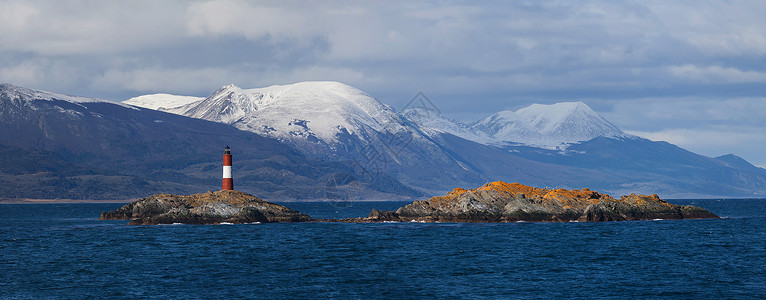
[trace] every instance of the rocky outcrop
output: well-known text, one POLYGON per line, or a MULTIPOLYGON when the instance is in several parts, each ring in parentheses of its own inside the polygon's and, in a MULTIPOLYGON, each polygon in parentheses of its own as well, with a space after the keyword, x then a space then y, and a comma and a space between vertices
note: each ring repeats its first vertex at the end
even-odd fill
POLYGON ((101 213, 100 220, 116 220, 129 219, 131 225, 147 225, 180 223, 185 224, 253 223, 258 222, 264 223, 279 222, 301 222, 312 221, 312 218, 307 215, 280 205, 268 202, 247 193, 229 190, 203 193, 186 196, 181 195, 161 194, 153 195, 125 205, 117 210, 101 213))
POLYGON ((478 188, 470 190, 458 188, 443 196, 433 197, 424 201, 417 201, 393 211, 381 211, 373 210, 368 217, 347 221, 357 222, 408 221, 429 222, 504 222, 527 221, 558 222, 578 221, 582 222, 593 221, 614 221, 637 220, 719 218, 715 214, 698 207, 687 205, 675 205, 661 199, 656 195, 647 196, 633 194, 616 199, 608 195, 585 189, 576 190, 535 188, 516 183, 507 183, 498 181, 486 184, 478 188))

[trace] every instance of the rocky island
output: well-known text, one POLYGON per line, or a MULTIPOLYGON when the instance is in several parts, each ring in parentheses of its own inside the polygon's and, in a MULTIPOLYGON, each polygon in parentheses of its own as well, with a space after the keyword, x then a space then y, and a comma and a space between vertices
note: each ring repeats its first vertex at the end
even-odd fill
POLYGON ((187 196, 166 194, 156 194, 125 205, 116 210, 101 213, 100 220, 132 220, 127 224, 136 225, 148 225, 181 223, 186 224, 252 223, 259 222, 263 223, 282 222, 301 222, 312 221, 312 218, 307 215, 280 205, 268 202, 250 194, 232 190, 220 190, 220 191, 197 194, 187 196))
POLYGON ((417 201, 393 211, 381 211, 373 210, 367 218, 345 221, 354 222, 382 222, 386 221, 409 222, 514 222, 519 221, 542 222, 567 222, 571 221, 588 222, 667 219, 687 219, 720 218, 714 214, 702 208, 689 205, 675 205, 661 199, 656 195, 647 196, 633 194, 616 199, 608 195, 586 189, 575 190, 534 188, 517 183, 510 183, 496 181, 471 190, 456 188, 445 196, 433 197, 424 201, 417 201))

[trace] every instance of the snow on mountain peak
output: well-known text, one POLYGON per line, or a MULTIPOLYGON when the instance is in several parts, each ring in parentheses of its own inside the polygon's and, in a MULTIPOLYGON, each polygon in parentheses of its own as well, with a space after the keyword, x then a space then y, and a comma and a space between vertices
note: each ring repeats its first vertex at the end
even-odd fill
POLYGON ((523 118, 532 126, 543 132, 549 132, 553 130, 567 118, 576 115, 592 117, 598 116, 592 109, 582 102, 563 102, 549 105, 537 104, 533 104, 521 109, 517 110, 516 114, 523 118))
POLYGON ((513 111, 502 111, 474 123, 470 127, 478 134, 483 133, 491 137, 489 144, 497 145, 501 145, 517 143, 527 144, 532 143, 536 143, 543 137, 537 130, 529 125, 524 117, 513 111))
POLYGON ((571 143, 585 141, 601 136, 610 137, 616 137, 625 135, 622 131, 594 111, 584 103, 580 102, 564 102, 548 105, 534 104, 525 108, 519 109, 516 113, 526 119, 531 126, 535 128, 544 136, 551 141, 557 141, 560 143, 571 143))
POLYGON ((224 86, 205 99, 188 107, 182 114, 192 117, 230 124, 242 129, 282 139, 297 139, 320 140, 326 143, 337 142, 337 134, 358 134, 362 127, 380 131, 387 123, 398 119, 393 110, 360 90, 338 82, 301 82, 288 85, 276 85, 263 88, 243 89, 233 85, 224 86))
POLYGON ((480 120, 473 123, 471 126, 475 128, 481 128, 483 131, 494 135, 496 133, 500 131, 505 127, 512 126, 526 128, 532 130, 527 123, 525 119, 514 111, 506 110, 507 111, 502 111, 480 120))
POLYGON ((469 140, 476 141, 483 144, 487 144, 492 142, 492 138, 486 134, 486 133, 474 130, 471 126, 465 124, 448 118, 434 112, 420 108, 409 108, 401 112, 404 117, 419 125, 420 129, 429 132, 449 133, 456 136, 469 140))
POLYGON ((59 100, 76 103, 102 102, 115 103, 113 102, 96 98, 91 98, 75 96, 38 90, 31 89, 8 84, 0 84, 0 94, 11 99, 17 99, 26 101, 35 100, 46 100, 50 101, 55 100, 59 100))
POLYGON ((203 97, 184 96, 167 94, 163 93, 159 93, 157 94, 144 95, 131 98, 122 102, 123 103, 131 105, 155 110, 168 111, 196 102, 203 100, 203 97))
POLYGON ((610 137, 617 137, 625 135, 622 131, 599 115, 583 102, 563 102, 549 105, 534 104, 515 111, 502 111, 470 124, 466 130, 457 125, 442 125, 433 123, 434 126, 439 126, 438 131, 447 132, 482 144, 499 146, 516 145, 523 145, 546 148, 554 148, 564 146, 568 144, 585 141, 601 136, 610 137))

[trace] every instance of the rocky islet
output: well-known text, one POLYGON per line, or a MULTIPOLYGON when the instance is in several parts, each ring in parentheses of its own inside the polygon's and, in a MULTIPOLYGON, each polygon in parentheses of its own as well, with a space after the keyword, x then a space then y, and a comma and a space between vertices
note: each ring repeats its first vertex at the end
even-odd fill
POLYGON ((687 219, 720 218, 714 214, 702 208, 689 205, 675 205, 661 199, 656 195, 651 196, 631 194, 618 199, 585 188, 577 190, 536 188, 520 184, 497 181, 469 190, 457 188, 444 196, 433 197, 424 201, 417 201, 393 211, 372 211, 370 215, 362 220, 373 222, 385 221, 416 222, 514 222, 519 221, 542 222, 567 222, 571 221, 586 222, 668 219, 687 219))
POLYGON ((187 196, 166 194, 156 194, 125 205, 116 210, 102 213, 99 219, 106 220, 132 220, 127 224, 136 225, 149 225, 181 223, 186 224, 254 223, 293 222, 303 222, 314 220, 307 215, 280 205, 268 202, 257 197, 246 193, 232 190, 221 190, 187 196))

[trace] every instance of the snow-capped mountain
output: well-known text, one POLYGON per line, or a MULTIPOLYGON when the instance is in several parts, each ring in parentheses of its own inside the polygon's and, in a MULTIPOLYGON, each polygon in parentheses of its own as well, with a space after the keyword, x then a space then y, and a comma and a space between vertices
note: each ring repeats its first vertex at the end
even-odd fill
MULTIPOLYGON (((541 141, 545 141, 545 136, 536 128, 533 127, 525 118, 513 111, 501 111, 476 122, 471 125, 472 129, 479 134, 483 134, 488 136, 492 139, 486 144, 498 146, 523 144, 528 145, 547 145, 541 141)), ((481 140, 474 140, 478 142, 481 140)))
MULTIPOLYGON (((233 85, 224 86, 206 98, 160 94, 146 95, 132 98, 123 102, 135 106, 169 112, 232 125, 238 128, 314 149, 318 142, 332 149, 338 149, 335 145, 346 142, 347 136, 353 136, 363 144, 369 143, 382 131, 391 131, 395 134, 410 131, 396 112, 360 90, 338 82, 303 82, 294 84, 250 89, 243 89, 233 85)), ((627 135, 582 102, 563 102, 550 105, 534 104, 516 111, 501 111, 468 125, 421 109, 409 109, 401 113, 404 117, 418 124, 423 132, 440 132, 447 133, 485 145, 498 146, 512 146, 521 145, 550 149, 590 140, 597 137, 623 137, 627 135)))
POLYGON ((205 99, 204 97, 184 96, 161 93, 146 95, 136 97, 123 101, 123 103, 135 106, 156 110, 165 111, 173 113, 177 113, 179 108, 205 99))
POLYGON ((580 102, 563 102, 550 105, 534 104, 516 111, 502 111, 470 124, 465 124, 437 115, 428 115, 420 113, 416 110, 409 110, 404 113, 405 116, 417 114, 418 123, 428 131, 448 133, 485 145, 498 146, 513 146, 520 145, 544 148, 550 148, 565 147, 570 144, 587 141, 597 137, 604 137, 615 138, 629 136, 599 115, 584 103, 580 102))
POLYGON ((302 82, 296 84, 250 89, 243 89, 233 85, 224 86, 202 101, 192 103, 184 107, 181 114, 192 117, 229 124, 241 129, 299 144, 306 142, 319 142, 327 144, 337 144, 344 135, 355 136, 368 143, 374 133, 382 130, 387 126, 387 130, 403 130, 402 126, 388 126, 393 122, 401 122, 393 110, 360 90, 338 82, 302 82))
POLYGON ((516 113, 524 119, 544 137, 542 145, 551 145, 554 143, 562 143, 566 144, 587 141, 597 137, 621 137, 625 135, 622 131, 598 114, 585 104, 581 102, 564 102, 550 105, 533 104, 527 107, 517 110, 516 113))

